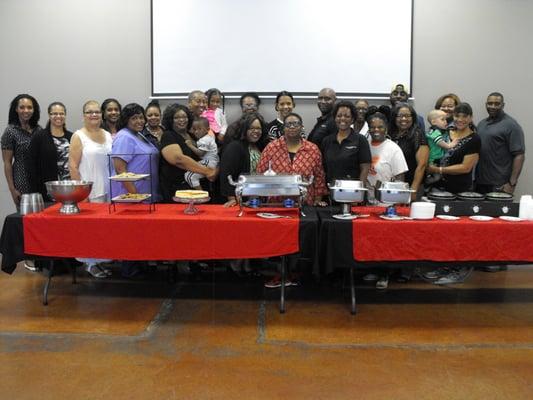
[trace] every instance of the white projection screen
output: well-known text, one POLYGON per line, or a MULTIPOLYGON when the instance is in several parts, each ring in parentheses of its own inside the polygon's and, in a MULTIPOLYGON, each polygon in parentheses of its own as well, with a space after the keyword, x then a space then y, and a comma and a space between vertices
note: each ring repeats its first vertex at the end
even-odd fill
POLYGON ((389 95, 392 83, 403 83, 411 87, 413 0, 152 0, 152 96, 183 96, 193 90, 217 87, 227 95, 236 95, 248 91, 255 91, 265 95, 274 94, 281 90, 288 90, 299 96, 314 95, 321 87, 333 87, 339 95, 372 96, 389 95))

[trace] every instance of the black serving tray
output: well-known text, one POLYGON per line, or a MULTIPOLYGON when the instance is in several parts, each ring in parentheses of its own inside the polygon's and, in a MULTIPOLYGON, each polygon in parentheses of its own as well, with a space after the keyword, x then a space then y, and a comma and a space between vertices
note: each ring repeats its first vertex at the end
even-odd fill
POLYGON ((475 201, 470 200, 466 201, 458 200, 430 200, 437 205, 436 207, 435 215, 442 215, 465 216, 480 215, 496 217, 503 216, 518 216, 519 210, 519 203, 499 201, 489 201, 485 200, 475 201))

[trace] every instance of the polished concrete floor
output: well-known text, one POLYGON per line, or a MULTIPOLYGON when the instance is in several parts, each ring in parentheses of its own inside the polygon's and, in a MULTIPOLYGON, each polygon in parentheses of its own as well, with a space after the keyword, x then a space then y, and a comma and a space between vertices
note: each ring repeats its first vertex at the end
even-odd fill
POLYGON ((0 273, 0 399, 385 399, 533 399, 533 266, 521 266, 497 273, 475 272, 466 283, 447 287, 438 287, 422 282, 392 283, 387 291, 377 292, 369 285, 358 284, 358 315, 349 314, 348 290, 342 286, 306 285, 288 290, 287 312, 281 315, 278 310, 279 290, 264 290, 260 281, 239 282, 222 272, 208 275, 205 282, 189 283, 185 280, 172 284, 165 281, 164 270, 143 283, 115 279, 96 281, 82 274, 74 286, 68 274, 54 277, 47 307, 40 304, 44 278, 19 267, 12 276, 0 273))

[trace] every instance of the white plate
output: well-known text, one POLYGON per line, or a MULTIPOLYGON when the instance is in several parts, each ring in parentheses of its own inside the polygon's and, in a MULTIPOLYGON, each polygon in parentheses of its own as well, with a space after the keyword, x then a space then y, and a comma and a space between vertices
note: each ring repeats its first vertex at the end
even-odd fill
POLYGON ((286 216, 272 213, 268 213, 267 212, 263 213, 257 213, 256 215, 259 217, 267 219, 271 219, 288 218, 293 218, 290 216, 286 216))
POLYGON ((336 214, 332 216, 334 217, 333 218, 340 220, 350 220, 357 219, 358 217, 357 215, 349 214, 336 214))
POLYGON ((148 175, 150 174, 135 174, 134 176, 122 177, 118 175, 111 176, 109 179, 114 181, 125 182, 132 182, 144 179, 150 176, 148 175))
POLYGON ((118 203, 139 203, 144 201, 150 198, 152 196, 149 194, 142 194, 143 198, 122 198, 123 195, 115 196, 117 197, 112 198, 112 201, 118 203))
POLYGON ((468 217, 472 220, 477 221, 481 221, 485 222, 486 221, 490 221, 494 219, 493 217, 480 215, 476 215, 468 217))
POLYGON ((380 215, 380 218, 387 220, 393 221, 397 221, 405 219, 404 217, 400 216, 394 216, 380 215))
POLYGON ((513 216, 501 216, 498 218, 505 221, 514 222, 520 222, 525 220, 522 218, 517 217, 513 216))
POLYGON ((459 220, 460 218, 456 216, 448 215, 436 215, 436 218, 444 220, 448 220, 452 221, 459 220))

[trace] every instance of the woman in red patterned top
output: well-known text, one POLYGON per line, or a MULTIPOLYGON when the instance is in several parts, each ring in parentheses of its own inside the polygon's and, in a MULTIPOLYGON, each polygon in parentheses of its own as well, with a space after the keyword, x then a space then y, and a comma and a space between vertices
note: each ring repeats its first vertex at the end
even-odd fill
POLYGON ((268 144, 262 153, 257 169, 258 174, 264 172, 269 168, 270 162, 272 170, 279 174, 298 174, 307 180, 312 176, 314 177, 313 183, 309 186, 307 196, 304 202, 308 205, 314 205, 325 206, 326 202, 322 201, 322 198, 327 192, 325 181, 325 175, 322 162, 322 157, 319 149, 315 144, 303 139, 302 134, 303 126, 302 119, 297 113, 290 113, 284 118, 283 133, 282 137, 268 144))

